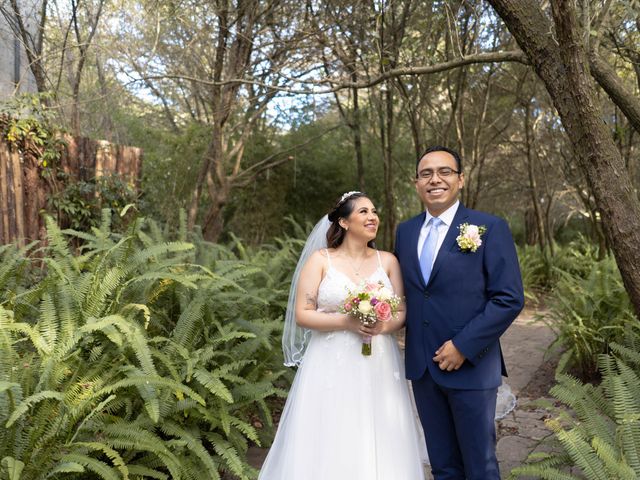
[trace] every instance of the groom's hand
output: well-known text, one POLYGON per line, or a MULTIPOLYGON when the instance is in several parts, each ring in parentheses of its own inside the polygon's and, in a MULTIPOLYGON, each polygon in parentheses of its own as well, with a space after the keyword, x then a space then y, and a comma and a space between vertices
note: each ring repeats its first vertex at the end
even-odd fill
POLYGON ((465 360, 465 356, 458 350, 451 340, 448 340, 436 351, 432 361, 438 363, 440 369, 448 371, 457 370, 461 367, 465 360))

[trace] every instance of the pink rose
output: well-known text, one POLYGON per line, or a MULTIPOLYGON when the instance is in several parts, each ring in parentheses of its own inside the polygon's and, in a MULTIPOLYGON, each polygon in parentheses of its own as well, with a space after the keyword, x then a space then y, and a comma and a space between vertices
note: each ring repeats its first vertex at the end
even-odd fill
POLYGON ((349 312, 352 308, 352 307, 351 303, 346 303, 344 306, 344 310, 347 312, 349 312))
POLYGON ((377 318, 382 321, 388 321, 391 316, 391 306, 386 302, 378 302, 374 308, 377 318))

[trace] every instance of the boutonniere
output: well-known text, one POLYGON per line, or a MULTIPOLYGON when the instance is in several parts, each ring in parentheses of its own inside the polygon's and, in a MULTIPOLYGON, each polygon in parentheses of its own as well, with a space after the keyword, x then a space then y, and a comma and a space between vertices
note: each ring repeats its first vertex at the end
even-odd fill
POLYGON ((482 225, 480 226, 464 223, 458 226, 460 234, 457 236, 456 240, 459 247, 462 252, 475 252, 482 244, 481 236, 486 232, 486 226, 482 225))

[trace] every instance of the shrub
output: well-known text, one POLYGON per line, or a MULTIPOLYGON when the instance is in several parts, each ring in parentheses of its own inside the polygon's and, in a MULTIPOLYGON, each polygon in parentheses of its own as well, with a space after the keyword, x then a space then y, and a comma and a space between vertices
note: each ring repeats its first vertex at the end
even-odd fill
POLYGON ((598 260, 598 250, 586 237, 580 236, 565 246, 555 245, 554 256, 550 255, 548 250, 543 251, 537 246, 518 246, 518 255, 525 293, 526 297, 534 301, 540 300, 540 296, 552 290, 560 279, 563 272, 583 277, 587 276, 593 263, 598 260))
POLYGON ((585 255, 576 262, 579 266, 572 271, 568 269, 553 268, 557 279, 549 301, 550 312, 546 319, 558 335, 555 345, 561 345, 565 350, 558 369, 572 368, 583 378, 590 378, 597 370, 597 359, 600 354, 608 353, 610 345, 615 342, 620 343, 624 340, 625 325, 635 320, 630 302, 615 262, 611 256, 599 261, 591 260, 590 255, 585 255), (589 262, 585 261, 584 256, 589 257, 589 262))
POLYGON ((236 255, 245 249, 238 243, 233 248, 186 242, 185 228, 180 229, 178 241, 166 241, 167 235, 155 223, 139 219, 122 236, 111 231, 111 215, 104 211, 101 226, 90 232, 60 231, 53 221, 47 218, 48 242, 37 261, 46 266, 38 278, 24 274, 29 264, 23 253, 8 247, 1 252, 0 282, 4 288, 0 310, 0 422, 0 477, 13 480, 93 478, 116 479, 138 478, 177 479, 220 478, 226 472, 244 480, 257 475, 244 458, 250 442, 261 444, 261 435, 247 419, 257 417, 266 425, 272 421, 268 398, 286 393, 276 385, 286 385, 279 346, 282 308, 297 242, 284 239, 279 247, 236 255), (82 239, 83 245, 76 255, 68 248, 67 237, 82 239), (8 270, 4 264, 21 267, 8 270))

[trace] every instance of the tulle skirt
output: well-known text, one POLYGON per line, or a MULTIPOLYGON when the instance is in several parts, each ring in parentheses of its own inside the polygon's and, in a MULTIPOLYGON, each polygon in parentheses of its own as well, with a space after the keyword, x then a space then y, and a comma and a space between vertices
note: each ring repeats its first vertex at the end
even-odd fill
POLYGON ((372 356, 361 355, 361 336, 350 332, 329 332, 314 332, 303 361, 296 375, 283 412, 275 439, 260 473, 259 480, 418 480, 424 478, 424 464, 427 460, 424 439, 413 409, 408 383, 405 379, 403 362, 394 336, 378 335, 372 339, 372 356))

